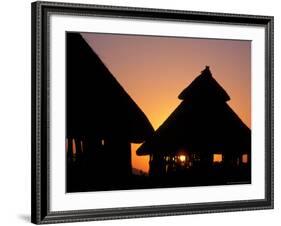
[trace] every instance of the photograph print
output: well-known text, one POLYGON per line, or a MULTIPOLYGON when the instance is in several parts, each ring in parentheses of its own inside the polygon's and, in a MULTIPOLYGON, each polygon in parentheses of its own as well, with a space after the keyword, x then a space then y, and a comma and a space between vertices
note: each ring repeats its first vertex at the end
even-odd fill
POLYGON ((207 39, 192 37, 178 37, 118 34, 66 32, 66 192, 78 192, 183 187, 246 184, 251 184, 251 41, 243 40, 207 39))

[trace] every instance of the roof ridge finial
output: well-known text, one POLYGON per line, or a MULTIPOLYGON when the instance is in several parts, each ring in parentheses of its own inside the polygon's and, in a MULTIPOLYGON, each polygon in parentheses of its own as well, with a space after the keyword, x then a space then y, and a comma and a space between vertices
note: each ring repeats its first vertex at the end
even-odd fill
POLYGON ((211 75, 212 77, 212 74, 210 70, 210 67, 207 65, 206 64, 205 68, 201 73, 205 75, 211 75))

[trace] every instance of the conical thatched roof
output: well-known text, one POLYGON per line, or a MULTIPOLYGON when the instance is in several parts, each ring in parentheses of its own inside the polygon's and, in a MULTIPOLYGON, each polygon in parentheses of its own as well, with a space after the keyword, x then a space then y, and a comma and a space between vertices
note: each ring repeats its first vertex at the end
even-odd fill
POLYGON ((184 100, 181 103, 167 119, 155 132, 153 136, 146 140, 137 151, 137 155, 145 155, 158 152, 166 154, 172 154, 183 148, 187 150, 198 152, 208 150, 221 151, 228 150, 237 152, 250 150, 251 140, 251 131, 234 112, 228 105, 226 101, 230 99, 228 95, 212 76, 208 67, 180 94, 179 98, 184 100))
POLYGON ((208 65, 206 67, 197 78, 195 78, 193 82, 186 88, 181 92, 178 98, 182 100, 199 101, 203 99, 212 99, 218 101, 226 101, 231 100, 229 96, 226 92, 214 78, 213 78, 208 65))
POLYGON ((96 54, 86 42, 80 34, 76 33, 67 33, 67 123, 67 132, 68 136, 82 136, 95 135, 109 137, 116 139, 119 137, 125 138, 131 142, 141 142, 148 137, 154 132, 153 128, 145 115, 124 89, 118 82, 96 54))

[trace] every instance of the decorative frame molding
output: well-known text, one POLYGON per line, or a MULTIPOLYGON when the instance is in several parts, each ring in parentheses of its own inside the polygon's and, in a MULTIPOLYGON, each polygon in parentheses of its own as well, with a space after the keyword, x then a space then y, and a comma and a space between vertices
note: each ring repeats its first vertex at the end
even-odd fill
POLYGON ((32 198, 31 221, 35 224, 101 220, 142 217, 169 216, 174 215, 220 212, 250 210, 269 209, 273 208, 273 188, 274 184, 273 171, 273 73, 274 67, 273 54, 273 37, 274 33, 273 28, 274 19, 270 16, 264 16, 218 13, 186 11, 159 9, 137 8, 79 4, 48 2, 34 2, 32 5, 32 198), (264 26, 266 31, 265 44, 265 115, 265 153, 265 199, 257 200, 235 201, 189 204, 180 204, 138 207, 115 208, 105 209, 95 209, 71 211, 62 211, 54 212, 50 211, 49 176, 49 130, 50 126, 49 117, 49 82, 49 42, 48 38, 49 30, 49 19, 51 14, 63 14, 97 16, 127 18, 138 18, 152 20, 162 20, 204 23, 234 24, 246 26, 264 26))

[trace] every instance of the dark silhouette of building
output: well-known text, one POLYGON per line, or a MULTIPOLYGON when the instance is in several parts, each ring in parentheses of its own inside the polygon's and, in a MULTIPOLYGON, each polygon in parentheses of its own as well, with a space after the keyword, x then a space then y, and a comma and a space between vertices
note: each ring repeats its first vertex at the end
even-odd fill
POLYGON ((68 169, 67 167, 68 179, 68 190, 75 190, 74 187, 80 183, 82 187, 92 187, 96 185, 107 186, 111 183, 130 176, 132 171, 131 160, 131 143, 140 143, 152 135, 154 131, 146 116, 114 77, 108 69, 79 33, 67 33, 67 69, 66 77, 67 83, 66 87, 67 111, 67 126, 66 130, 68 169))
POLYGON ((197 181, 199 185, 204 181, 216 181, 215 183, 223 183, 239 181, 250 181, 251 138, 251 131, 234 112, 226 102, 230 100, 229 96, 213 77, 207 65, 200 75, 186 88, 181 93, 179 97, 182 101, 174 111, 160 127, 141 145, 137 151, 138 155, 150 155, 150 176, 177 175, 189 175, 186 180, 197 181))

